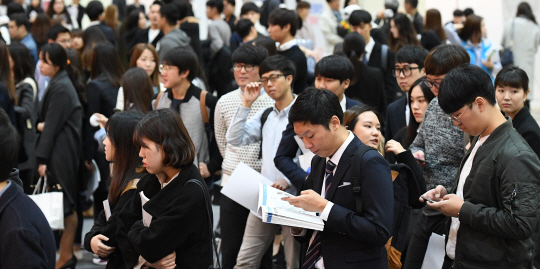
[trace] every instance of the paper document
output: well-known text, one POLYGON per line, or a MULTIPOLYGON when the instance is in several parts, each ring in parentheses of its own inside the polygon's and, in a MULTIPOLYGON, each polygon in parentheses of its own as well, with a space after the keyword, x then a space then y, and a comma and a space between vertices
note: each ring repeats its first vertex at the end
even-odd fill
POLYGON ((108 199, 103 201, 104 210, 106 218, 107 222, 108 221, 111 215, 111 211, 110 206, 108 199))
POLYGON ((149 227, 152 219, 152 216, 144 210, 143 205, 144 207, 145 203, 149 201, 149 197, 148 199, 144 194, 142 190, 140 193, 141 200, 142 218, 143 223, 145 227, 149 227))
POLYGON ((240 162, 229 178, 227 184, 222 188, 221 193, 241 205, 248 209, 255 214, 257 214, 259 194, 259 183, 271 185, 273 182, 266 178, 258 172, 242 162, 240 162))
POLYGON ((295 196, 283 191, 282 191, 264 184, 259 184, 259 193, 258 214, 262 216, 262 222, 297 227, 321 231, 324 229, 324 222, 315 212, 311 212, 292 206, 287 202, 280 199, 284 197, 293 197, 295 196))

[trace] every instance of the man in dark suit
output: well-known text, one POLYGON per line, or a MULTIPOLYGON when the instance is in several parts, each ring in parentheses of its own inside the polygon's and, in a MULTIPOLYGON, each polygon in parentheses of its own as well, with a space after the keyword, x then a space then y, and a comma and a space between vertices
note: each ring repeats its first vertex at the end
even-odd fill
POLYGON ((424 19, 417 10, 418 0, 405 0, 404 5, 405 10, 413 25, 416 31, 416 33, 420 34, 423 32, 424 24, 424 19))
POLYGON ((85 12, 86 10, 84 6, 80 5, 79 0, 73 0, 71 5, 68 6, 68 12, 69 12, 71 16, 76 17, 76 18, 79 28, 82 28, 82 20, 85 14, 85 12))
POLYGON ((16 130, 11 123, 9 117, 3 109, 0 109, 0 147, 3 151, 0 155, 0 262, 0 268, 54 268, 56 262, 54 237, 48 222, 40 209, 28 196, 23 193, 22 189, 16 182, 9 179, 12 168, 16 166, 19 148, 18 143, 18 135, 16 130))
POLYGON ((87 29, 94 27, 98 27, 103 33, 110 43, 111 42, 114 46, 116 43, 116 39, 114 31, 110 27, 105 24, 101 22, 103 17, 104 8, 102 2, 95 0, 90 2, 89 2, 86 9, 86 13, 91 21, 87 29))
POLYGON ((392 225, 394 204, 392 179, 388 162, 375 150, 368 150, 361 156, 355 156, 365 145, 351 132, 342 125, 343 113, 337 97, 328 90, 318 90, 314 88, 307 88, 298 97, 289 114, 289 122, 293 124, 295 133, 301 138, 306 148, 316 154, 311 163, 312 168, 300 196, 283 199, 295 206, 311 212, 320 212, 320 218, 326 222, 323 231, 316 231, 298 228, 292 230, 306 250, 301 269, 322 268, 355 268, 388 269, 388 263, 385 245, 390 237, 392 225), (358 195, 353 192, 352 172, 356 166, 361 166, 360 173, 361 191, 358 195), (358 196, 362 206, 357 209, 357 200, 358 196))
POLYGON ((389 141, 401 129, 408 125, 410 111, 409 106, 409 94, 410 88, 414 83, 418 79, 425 75, 424 66, 424 61, 428 54, 427 50, 419 46, 411 45, 407 45, 399 50, 396 55, 396 61, 393 74, 401 89, 405 93, 404 96, 388 105, 386 121, 387 126, 385 134, 386 141, 389 141))
MULTIPOLYGON (((332 55, 323 58, 317 64, 315 70, 315 87, 319 89, 327 89, 334 93, 338 98, 343 113, 351 107, 362 104, 355 100, 349 98, 344 95, 345 90, 349 87, 351 79, 354 73, 354 68, 351 62, 347 58, 340 56, 332 55)), ((301 186, 308 174, 302 168, 295 164, 294 159, 300 146, 296 143, 293 125, 288 124, 282 136, 274 161, 277 168, 295 185, 301 186)))
POLYGON ((134 44, 143 43, 147 43, 151 44, 156 48, 157 44, 164 35, 163 31, 160 30, 159 23, 161 5, 162 5, 161 1, 154 1, 150 7, 150 11, 148 15, 150 22, 150 27, 147 28, 141 31, 138 31, 134 38, 135 41, 134 44))

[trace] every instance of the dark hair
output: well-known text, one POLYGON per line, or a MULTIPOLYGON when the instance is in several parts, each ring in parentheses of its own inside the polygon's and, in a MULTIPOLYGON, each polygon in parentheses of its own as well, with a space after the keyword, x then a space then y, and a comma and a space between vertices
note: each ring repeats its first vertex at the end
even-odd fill
POLYGON ((417 8, 418 2, 418 0, 405 0, 405 2, 403 3, 410 4, 412 8, 417 8))
POLYGON ((320 90, 312 86, 303 90, 297 98, 295 102, 292 106, 289 112, 289 123, 293 124, 296 122, 310 123, 313 125, 322 125, 328 130, 330 129, 329 124, 333 116, 336 116, 343 124, 343 112, 338 97, 332 92, 326 89, 322 89, 320 90))
POLYGON ((306 1, 301 0, 299 1, 298 1, 297 5, 297 9, 308 9, 312 6, 311 5, 310 3, 306 1))
POLYGON ((70 60, 69 66, 66 70, 78 94, 79 100, 84 106, 87 102, 86 95, 86 87, 85 82, 86 80, 82 71, 82 64, 78 51, 72 48, 67 48, 69 49, 65 49, 69 62, 70 60))
POLYGON ((131 110, 131 109, 146 113, 149 111, 152 98, 154 94, 153 86, 149 77, 144 69, 137 67, 133 67, 127 70, 122 79, 122 84, 124 95, 124 110, 131 110))
POLYGON ((455 11, 454 9, 453 16, 456 17, 460 17, 464 15, 462 10, 458 9, 456 9, 455 11))
POLYGON ((252 43, 253 45, 262 47, 266 49, 268 53, 269 56, 272 56, 277 54, 277 50, 275 41, 271 38, 266 36, 260 36, 253 40, 252 43))
MULTIPOLYGON (((139 122, 135 130, 133 138, 135 145, 139 148, 144 145, 141 139, 145 138, 161 146, 164 155, 163 164, 177 169, 191 165, 194 161, 195 155, 195 148, 181 117, 177 111, 168 108, 149 111, 139 122)), ((137 172, 143 172, 147 170, 143 166, 137 172)))
POLYGON ((121 79, 124 72, 123 66, 121 64, 119 56, 117 51, 115 47, 110 42, 106 41, 102 41, 95 44, 93 51, 93 56, 91 72, 91 79, 94 79, 102 74, 105 75, 108 82, 115 87, 119 87, 121 83, 121 79))
POLYGON ((478 66, 466 64, 455 68, 448 73, 442 81, 439 90, 438 98, 440 106, 445 113, 453 113, 462 108, 462 107, 471 103, 478 97, 482 97, 492 105, 496 104, 495 90, 490 75, 478 66))
POLYGON ((395 25, 398 29, 398 38, 394 38, 391 32, 389 32, 389 46, 395 53, 401 48, 407 44, 420 45, 416 35, 417 34, 409 18, 404 14, 400 13, 396 15, 390 20, 393 20, 395 25))
MULTIPOLYGON (((54 15, 56 15, 54 12, 54 3, 57 1, 62 1, 62 2, 64 5, 64 9, 60 12, 64 15, 66 23, 71 25, 72 23, 71 17, 67 10, 65 3, 63 1, 64 0, 51 0, 49 4, 49 7, 46 12, 50 19, 53 19, 54 15)), ((88 12, 88 8, 87 6, 87 10, 88 12)), ((88 7, 90 5, 89 3, 88 7)), ((89 17, 91 16, 89 15, 88 15, 89 17)))
POLYGON ((91 21, 93 21, 98 20, 99 16, 104 12, 104 7, 102 3, 101 2, 97 0, 92 0, 94 1, 89 2, 86 8, 86 13, 91 21))
POLYGON ((15 2, 12 2, 7 5, 7 15, 8 17, 14 14, 19 13, 25 13, 23 6, 15 2))
POLYGON ((251 30, 254 25, 249 19, 241 19, 237 22, 236 27, 236 29, 238 34, 242 39, 249 35, 249 34, 251 30))
POLYGON ((199 66, 197 55, 193 51, 178 47, 173 49, 166 53, 162 60, 163 64, 171 65, 178 67, 179 74, 184 72, 189 71, 187 78, 190 82, 191 81, 198 76, 199 66))
POLYGON ((17 27, 24 26, 29 33, 30 31, 30 23, 26 14, 22 13, 17 13, 10 15, 9 18, 10 21, 14 21, 17 27))
POLYGON ((436 9, 430 9, 426 11, 424 30, 431 30, 435 31, 438 35, 440 40, 443 41, 447 39, 446 36, 444 29, 442 25, 442 21, 440 12, 436 9))
POLYGON ((424 62, 428 54, 428 50, 422 47, 414 45, 407 45, 403 47, 396 53, 396 63, 407 63, 411 64, 413 63, 417 64, 420 69, 424 68, 424 62))
POLYGON ((17 104, 17 99, 15 85, 11 73, 9 61, 9 53, 7 45, 4 41, 0 40, 0 91, 2 86, 6 88, 9 98, 13 100, 15 105, 17 104))
POLYGON ((528 76, 525 71, 518 67, 510 65, 510 66, 503 68, 497 75, 495 79, 494 84, 495 88, 498 87, 506 87, 504 86, 512 87, 517 89, 522 88, 526 94, 529 90, 529 80, 528 76))
POLYGON ((187 17, 190 16, 194 16, 193 9, 191 3, 188 1, 180 0, 176 0, 172 3, 177 5, 179 11, 180 11, 179 15, 178 20, 182 20, 187 17))
POLYGON ((51 27, 51 22, 47 15, 43 14, 38 14, 34 21, 30 30, 31 33, 36 43, 43 43, 47 42, 48 36, 48 31, 49 31, 51 27))
POLYGON ((131 57, 129 65, 130 68, 135 67, 137 67, 137 61, 140 57, 144 50, 148 50, 153 54, 154 60, 156 63, 154 70, 154 71, 151 76, 151 81, 153 86, 158 87, 159 87, 159 73, 158 56, 157 52, 155 48, 152 44, 142 43, 138 43, 140 44, 135 45, 132 50, 131 53, 131 57))
POLYGON ((383 123, 382 117, 381 116, 377 111, 377 110, 370 106, 365 104, 360 104, 362 105, 357 105, 352 107, 348 109, 344 112, 343 121, 343 125, 348 129, 346 130, 354 131, 356 125, 358 120, 358 116, 365 112, 373 112, 376 116, 381 124, 383 123))
POLYGON ((139 121, 143 117, 142 113, 134 111, 115 113, 107 122, 105 128, 107 131, 107 135, 114 149, 113 164, 110 180, 110 188, 108 196, 108 199, 111 205, 115 205, 129 182, 136 177, 137 171, 136 173, 137 168, 141 166, 142 161, 139 155, 139 151, 133 142, 133 134, 139 121))
POLYGON ((286 77, 290 75, 293 77, 293 83, 296 78, 296 68, 293 62, 292 62, 286 57, 282 55, 274 55, 269 57, 262 61, 259 67, 259 75, 261 76, 266 73, 273 71, 279 71, 286 77))
POLYGON ((287 25, 290 25, 290 29, 289 31, 292 36, 295 36, 296 32, 298 28, 298 15, 294 11, 286 9, 287 8, 278 8, 271 12, 268 19, 268 24, 277 25, 281 27, 279 28, 283 28, 287 25))
POLYGON ((267 50, 262 46, 244 45, 236 49, 232 55, 232 60, 233 64, 238 63, 250 64, 251 65, 258 66, 269 56, 267 50))
POLYGON ((170 3, 161 6, 160 11, 161 16, 165 18, 167 22, 170 26, 175 26, 180 16, 179 17, 180 12, 176 4, 170 3))
POLYGON ((236 4, 235 0, 223 0, 225 1, 233 6, 237 5, 236 4))
POLYGON ((243 4, 241 8, 240 15, 241 16, 245 15, 249 12, 252 11, 256 13, 261 13, 260 9, 257 5, 252 2, 248 2, 244 4, 243 4))
POLYGON ((384 3, 385 1, 384 5, 386 9, 391 9, 395 15, 396 13, 397 15, 397 11, 399 7, 399 2, 396 0, 385 0, 384 3))
POLYGON ((3 182, 7 180, 13 168, 15 168, 18 160, 19 144, 19 137, 17 131, 11 122, 9 117, 4 109, 0 108, 0 147, 2 150, 2 154, 0 154, 0 182, 3 182))
POLYGON ((36 66, 33 57, 32 57, 28 48, 20 42, 14 41, 8 46, 9 52, 13 61, 13 67, 14 83, 16 84, 23 80, 27 77, 34 78, 34 73, 36 66))
POLYGON ((437 76, 447 74, 451 70, 456 67, 462 64, 470 63, 470 57, 468 53, 462 46, 456 45, 443 44, 436 47, 430 51, 425 60, 424 65, 426 75, 430 75, 437 76))
POLYGON ((471 8, 465 8, 467 9, 463 10, 463 15, 467 17, 470 15, 474 15, 474 10, 471 8))
POLYGON ((516 17, 519 16, 525 17, 526 18, 537 24, 535 17, 533 13, 530 5, 526 2, 521 2, 518 6, 516 14, 516 17))
POLYGON ((355 72, 353 64, 346 58, 342 56, 334 55, 330 55, 321 59, 316 65, 314 73, 315 77, 320 76, 327 78, 336 79, 342 83, 347 80, 352 78, 355 72))
POLYGON ((355 32, 350 32, 345 36, 343 44, 343 51, 347 57, 354 67, 354 74, 352 77, 351 85, 355 85, 358 81, 358 78, 360 74, 360 67, 364 64, 360 60, 361 55, 365 52, 365 46, 366 44, 364 39, 359 33, 355 32))
POLYGON ((68 33, 71 34, 69 29, 60 24, 55 24, 57 25, 52 26, 47 33, 47 38, 52 40, 55 41, 57 41, 56 40, 60 34, 64 33, 68 33))
POLYGON ((81 59, 84 71, 90 71, 92 63, 93 55, 93 49, 96 43, 103 41, 108 41, 103 32, 97 27, 89 27, 84 31, 82 36, 83 42, 83 47, 81 50, 81 59))
POLYGON ((434 48, 443 43, 440 39, 436 32, 432 30, 426 30, 421 33, 421 38, 420 42, 421 46, 429 51, 434 48))
POLYGON ((216 8, 219 14, 220 13, 222 12, 224 7, 223 2, 224 1, 216 0, 208 0, 206 3, 206 5, 207 7, 216 8))
MULTIPOLYGON (((407 140, 403 142, 403 147, 407 149, 413 142, 416 137, 418 129, 420 125, 416 120, 412 111, 412 107, 409 105, 409 124, 407 128, 407 140)), ((432 100, 435 96, 431 90, 431 89, 427 84, 423 82, 426 77, 421 77, 414 82, 410 87, 408 97, 410 105, 411 103, 411 95, 412 91, 416 86, 420 86, 423 93, 424 97, 428 103, 432 100)))
POLYGON ((126 34, 129 32, 137 30, 140 13, 143 13, 143 11, 137 8, 128 13, 128 14, 125 18, 122 27, 123 33, 126 34))
POLYGON ((362 23, 368 24, 371 23, 372 19, 372 17, 370 13, 364 10, 354 10, 349 17, 349 24, 352 26, 358 26, 362 23))
POLYGON ((464 41, 471 40, 472 38, 476 38, 480 41, 482 37, 481 27, 481 23, 483 19, 482 17, 472 14, 474 15, 467 16, 467 18, 462 29, 461 30, 458 34, 460 38, 464 41))

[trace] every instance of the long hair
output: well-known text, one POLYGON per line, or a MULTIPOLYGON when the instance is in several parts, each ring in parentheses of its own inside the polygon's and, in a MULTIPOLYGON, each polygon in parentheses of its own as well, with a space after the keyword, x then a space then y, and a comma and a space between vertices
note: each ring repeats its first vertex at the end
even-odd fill
POLYGON ((99 76, 103 74, 106 78, 109 83, 115 87, 119 87, 121 83, 122 76, 124 72, 124 68, 122 67, 118 53, 115 47, 109 42, 103 41, 96 43, 96 44, 93 50, 93 54, 91 70, 91 79, 94 79, 99 76))
POLYGON ((153 86, 155 87, 159 87, 159 69, 158 60, 159 58, 157 52, 155 48, 152 44, 143 43, 139 43, 133 47, 131 54, 132 54, 129 66, 130 68, 137 67, 137 61, 141 55, 144 51, 144 50, 148 50, 153 54, 154 60, 156 63, 154 70, 154 71, 150 77, 153 86))
POLYGON ((441 42, 443 42, 447 39, 442 25, 442 21, 440 12, 436 9, 430 9, 426 11, 426 22, 424 28, 424 30, 432 30, 436 33, 437 33, 439 37, 441 42))
POLYGON ((108 40, 103 33, 98 27, 89 27, 82 33, 83 45, 82 49, 78 52, 81 56, 82 65, 84 71, 91 71, 92 62, 93 56, 93 49, 96 43, 103 41, 108 41, 108 40))
POLYGON ((66 23, 71 25, 72 23, 71 17, 68 11, 67 10, 65 3, 63 0, 51 0, 49 6, 49 7, 46 12, 50 19, 52 20, 56 14, 54 12, 54 5, 56 1, 62 1, 63 5, 64 3, 64 8, 61 13, 65 16, 66 23))
POLYGON ((478 38, 477 42, 478 41, 481 41, 482 36, 481 23, 483 19, 482 17, 475 15, 469 15, 466 20, 463 27, 459 33, 459 37, 464 41, 470 40, 478 38))
MULTIPOLYGON (((410 114, 409 117, 409 124, 407 128, 407 140, 403 142, 403 146, 406 150, 410 146, 416 137, 418 129, 420 125, 414 117, 413 111, 411 106, 409 105, 410 114)), ((416 86, 420 86, 423 93, 424 97, 428 103, 435 97, 429 86, 426 85, 423 81, 425 77, 421 77, 415 81, 410 88, 408 96, 409 100, 408 101, 411 105, 411 96, 412 91, 416 86)), ((402 141, 397 141, 400 142, 402 141)))
POLYGON ((0 40, 0 84, 3 84, 4 87, 6 87, 9 97, 14 101, 14 104, 18 104, 17 103, 16 91, 15 86, 11 72, 9 61, 9 52, 6 43, 0 40))
POLYGON ((537 24, 535 17, 530 6, 527 2, 521 2, 518 6, 516 16, 522 16, 527 18, 536 24, 537 24))
POLYGON ((116 5, 112 4, 105 9, 104 20, 105 24, 112 28, 115 33, 116 33, 119 22, 117 14, 118 12, 116 5))
POLYGON ((403 14, 399 13, 390 20, 393 20, 395 25, 398 29, 398 38, 394 38, 391 32, 389 32, 389 46, 395 53, 402 47, 409 44, 420 45, 420 44, 416 36, 416 32, 411 22, 407 16, 403 14))
POLYGON ((30 31, 36 43, 42 43, 47 42, 48 38, 47 39, 47 34, 49 30, 51 27, 51 21, 47 15, 42 13, 43 14, 38 14, 32 26, 30 31))
POLYGON ((74 86, 77 91, 78 95, 80 101, 83 105, 87 103, 86 92, 86 86, 85 82, 86 80, 82 67, 82 63, 78 53, 75 49, 71 48, 66 49, 67 57, 70 62, 69 66, 66 70, 74 86))
POLYGON ((31 55, 29 50, 26 46, 19 42, 13 41, 8 47, 11 58, 13 61, 13 69, 12 67, 13 73, 14 83, 17 84, 21 81, 28 77, 34 78, 35 65, 34 60, 31 55))
POLYGON ((131 109, 146 113, 149 111, 152 98, 154 94, 153 86, 145 70, 141 68, 137 67, 132 67, 125 73, 122 79, 122 84, 124 95, 124 110, 131 110, 131 109))
POLYGON ((354 85, 358 82, 358 78, 360 74, 360 67, 365 64, 360 61, 360 57, 365 51, 365 40, 360 34, 355 32, 351 32, 345 36, 343 44, 343 51, 349 60, 350 60, 354 67, 354 74, 352 80, 350 84, 354 85))
POLYGON ((136 171, 137 167, 141 166, 142 161, 139 155, 139 151, 132 140, 136 125, 143 116, 142 113, 135 111, 128 111, 114 114, 107 122, 106 127, 107 135, 114 149, 113 166, 110 181, 110 188, 108 196, 109 202, 113 205, 116 203, 129 182, 136 177, 137 173, 136 171))

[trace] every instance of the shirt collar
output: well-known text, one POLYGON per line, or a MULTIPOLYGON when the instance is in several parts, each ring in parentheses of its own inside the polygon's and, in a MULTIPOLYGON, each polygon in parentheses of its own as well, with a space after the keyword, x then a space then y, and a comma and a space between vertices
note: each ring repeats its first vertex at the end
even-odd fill
POLYGON ((366 44, 365 49, 367 55, 366 56, 368 59, 369 57, 370 56, 372 51, 375 44, 375 42, 373 38, 374 37, 370 37, 370 41, 366 44))
POLYGON ((285 51, 297 45, 297 40, 295 39, 293 39, 289 41, 284 43, 277 46, 277 50, 280 51, 285 51))
MULTIPOLYGON (((284 115, 288 115, 288 114, 290 110, 290 109, 295 102, 297 97, 297 95, 293 93, 293 98, 294 98, 292 102, 285 108, 281 111, 282 112, 286 114, 284 115)), ((277 113, 275 114, 280 114, 280 112, 277 108, 276 107, 274 103, 273 110, 275 112, 277 113)))
POLYGON ((345 95, 344 95, 342 100, 340 102, 341 107, 344 113, 347 109, 346 108, 346 99, 347 99, 345 95))
POLYGON ((93 26, 101 24, 100 23, 100 21, 98 20, 96 21, 92 21, 88 23, 87 28, 93 26))
POLYGON ((350 131, 347 132, 349 133, 347 138, 345 141, 335 153, 331 157, 327 157, 326 159, 332 161, 337 166, 344 152, 354 138, 354 136, 352 132, 350 131))
POLYGON ((164 182, 166 178, 166 175, 159 173, 161 174, 156 174, 156 176, 158 179, 161 185, 161 189, 162 189, 172 182, 177 176, 178 178, 179 173, 175 174, 168 182, 164 182))
POLYGON ((1 190, 0 191, 0 198, 4 192, 10 187, 11 183, 11 181, 9 180, 7 180, 7 185, 1 190))

